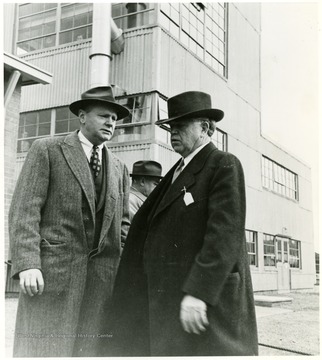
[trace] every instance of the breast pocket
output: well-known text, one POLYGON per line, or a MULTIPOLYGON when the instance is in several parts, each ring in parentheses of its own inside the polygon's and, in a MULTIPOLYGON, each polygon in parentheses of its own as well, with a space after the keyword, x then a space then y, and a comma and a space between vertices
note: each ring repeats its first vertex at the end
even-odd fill
POLYGON ((44 292, 51 293, 59 295, 67 290, 69 286, 71 275, 71 254, 68 248, 67 243, 58 241, 53 241, 42 239, 40 248, 41 254, 41 263, 45 286, 44 288, 44 292))

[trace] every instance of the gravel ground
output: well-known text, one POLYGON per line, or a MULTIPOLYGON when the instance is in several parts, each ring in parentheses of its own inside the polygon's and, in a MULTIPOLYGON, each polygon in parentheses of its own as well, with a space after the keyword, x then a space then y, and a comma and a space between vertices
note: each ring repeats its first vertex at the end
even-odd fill
MULTIPOLYGON (((291 311, 258 318, 258 329, 259 343, 313 355, 320 355, 320 338, 319 334, 320 330, 319 319, 319 294, 316 289, 315 291, 297 291, 282 295, 293 299, 291 303, 286 303, 274 306, 283 309, 287 309, 291 311)), ((260 355, 282 355, 282 352, 275 352, 276 350, 266 347, 260 346, 260 355)), ((265 293, 268 295, 273 293, 265 293)))
MULTIPOLYGON (((293 299, 292 303, 286 303, 276 306, 274 306, 275 310, 271 308, 261 309, 263 315, 263 310, 267 312, 268 316, 261 316, 257 318, 259 343, 262 344, 286 349, 285 351, 259 345, 259 356, 295 356, 298 354, 287 351, 290 350, 315 355, 320 355, 319 322, 319 296, 318 289, 314 291, 298 291, 282 295, 293 299)), ((7 297, 5 301, 5 339, 6 357, 12 357, 12 350, 14 334, 14 327, 17 305, 17 298, 7 297)), ((270 292, 268 293, 260 293, 267 295, 277 295, 270 292)))

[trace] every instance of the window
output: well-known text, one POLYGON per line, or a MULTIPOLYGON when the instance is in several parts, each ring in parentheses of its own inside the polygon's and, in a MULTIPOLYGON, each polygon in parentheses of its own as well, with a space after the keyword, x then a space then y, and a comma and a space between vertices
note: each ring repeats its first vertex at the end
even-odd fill
POLYGON ((155 22, 154 15, 154 8, 155 4, 151 3, 113 3, 112 6, 112 15, 113 19, 118 27, 124 30, 153 24, 155 22))
POLYGON ((227 19, 227 4, 221 3, 208 3, 205 5, 202 3, 160 3, 160 24, 175 37, 179 39, 187 48, 198 56, 217 72, 223 76, 226 76, 226 65, 227 19))
POLYGON ((60 29, 59 40, 59 44, 63 44, 81 40, 91 38, 92 36, 92 19, 93 15, 92 8, 92 4, 81 3, 83 4, 78 4, 62 5, 61 12, 60 29))
POLYGON ((298 200, 298 175, 292 172, 284 167, 264 156, 262 158, 262 185, 266 188, 291 199, 298 200))
POLYGON ((79 128, 79 119, 69 111, 69 107, 61 107, 54 109, 49 109, 37 111, 22 113, 20 114, 18 135, 17 152, 20 153, 27 152, 34 141, 38 138, 66 134, 79 128))
POLYGON ((19 5, 18 33, 17 50, 18 55, 55 46, 62 44, 69 43, 85 39, 91 38, 92 34, 92 3, 71 4, 49 3, 29 3, 19 5))
MULTIPOLYGON (((218 128, 216 127, 215 133, 212 136, 212 142, 216 145, 218 149, 223 151, 227 151, 227 134, 218 128)), ((160 126, 156 126, 156 139, 170 145, 171 144, 170 137, 170 129, 168 125, 165 124, 160 126)), ((168 118, 167 104, 166 100, 159 96, 158 111, 158 119, 164 119, 168 118)))
POLYGON ((289 240, 289 263, 291 268, 298 268, 298 270, 301 266, 301 254, 300 241, 294 240, 289 240))
POLYGON ((113 136, 110 142, 120 142, 140 140, 148 139, 152 137, 151 122, 152 116, 152 100, 155 95, 153 94, 148 95, 144 94, 144 95, 124 97, 119 97, 117 101, 120 104, 128 108, 130 112, 129 116, 117 122, 115 131, 113 136))
POLYGON ((246 241, 248 254, 249 264, 254 266, 258 266, 258 262, 257 260, 258 256, 257 249, 257 232, 249 230, 246 230, 245 235, 246 233, 246 241))
POLYGON ((265 234, 264 235, 264 240, 263 238, 264 246, 264 266, 275 266, 276 264, 275 245, 275 240, 273 235, 265 234))

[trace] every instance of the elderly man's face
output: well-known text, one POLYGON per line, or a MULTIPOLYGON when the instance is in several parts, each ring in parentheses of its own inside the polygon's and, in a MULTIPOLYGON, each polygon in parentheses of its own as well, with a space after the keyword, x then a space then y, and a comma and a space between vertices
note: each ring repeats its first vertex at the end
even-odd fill
POLYGON ((192 119, 185 119, 181 120, 168 122, 171 130, 171 144, 174 150, 178 153, 183 157, 187 156, 191 153, 198 147, 203 144, 203 139, 204 133, 200 121, 196 121, 192 119))
POLYGON ((95 145, 99 145, 106 141, 111 139, 114 133, 117 117, 116 113, 107 105, 101 104, 97 104, 90 106, 86 111, 80 109, 79 116, 81 123, 81 130, 84 135, 91 143, 95 145))

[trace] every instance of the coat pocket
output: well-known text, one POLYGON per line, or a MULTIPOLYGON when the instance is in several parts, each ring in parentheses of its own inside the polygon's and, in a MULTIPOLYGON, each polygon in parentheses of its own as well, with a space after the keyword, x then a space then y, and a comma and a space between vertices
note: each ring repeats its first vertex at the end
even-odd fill
POLYGON ((41 255, 41 259, 42 271, 44 279, 45 286, 44 287, 44 292, 51 293, 59 295, 62 293, 67 291, 68 289, 71 276, 71 255, 70 251, 66 242, 57 241, 52 240, 42 239, 40 247, 41 255))

